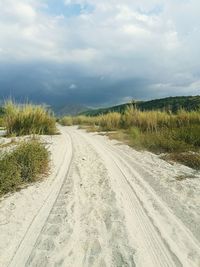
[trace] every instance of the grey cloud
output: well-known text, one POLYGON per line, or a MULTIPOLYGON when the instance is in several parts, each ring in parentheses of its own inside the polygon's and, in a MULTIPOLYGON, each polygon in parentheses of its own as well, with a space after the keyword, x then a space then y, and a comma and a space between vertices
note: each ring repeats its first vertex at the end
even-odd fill
MULTIPOLYGON (((24 0, 1 0, 0 5, 0 96, 4 97, 11 94, 19 99, 28 97, 35 101, 62 102, 75 102, 98 105, 104 103, 119 102, 129 97, 145 99, 170 95, 195 94, 199 93, 200 77, 199 43, 200 39, 200 18, 198 14, 200 3, 195 0, 188 1, 158 0, 141 0, 140 2, 129 0, 119 1, 115 0, 76 0, 66 1, 66 4, 77 3, 83 5, 89 4, 94 6, 93 12, 68 17, 44 13, 41 8, 42 1, 24 0)), ((44 1, 47 6, 48 1, 44 1)))

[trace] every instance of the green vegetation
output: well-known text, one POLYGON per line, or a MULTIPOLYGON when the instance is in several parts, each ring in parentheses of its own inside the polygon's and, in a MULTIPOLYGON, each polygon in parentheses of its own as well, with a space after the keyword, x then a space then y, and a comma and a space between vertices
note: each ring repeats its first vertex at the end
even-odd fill
POLYGON ((4 123, 3 123, 4 109, 3 107, 0 107, 0 127, 3 127, 4 123))
POLYGON ((176 113, 178 110, 183 109, 187 111, 195 111, 200 110, 200 96, 183 96, 179 97, 170 97, 161 99, 157 99, 149 101, 131 101, 133 102, 107 108, 90 110, 87 111, 82 113, 81 115, 91 116, 95 116, 112 112, 124 113, 128 107, 132 106, 135 107, 140 110, 145 111, 159 110, 166 111, 170 111, 174 113, 176 113))
POLYGON ((28 104, 24 105, 19 105, 15 104, 11 101, 9 101, 5 103, 4 109, 3 120, 3 124, 5 127, 9 136, 15 136, 35 134, 55 134, 56 132, 56 123, 55 119, 45 108, 41 106, 28 104))
POLYGON ((43 144, 36 140, 32 140, 28 142, 23 142, 15 148, 10 152, 5 153, 0 155, 0 196, 9 192, 12 192, 18 189, 23 185, 32 182, 36 181, 41 178, 41 176, 45 174, 48 170, 49 158, 49 153, 43 144))
MULTIPOLYGON (((68 117, 67 121, 71 123, 67 125, 78 124, 84 126, 89 130, 96 131, 113 131, 107 134, 111 137, 119 139, 138 149, 145 149, 157 153, 169 153, 168 159, 175 160, 194 168, 200 169, 200 158, 199 154, 200 148, 200 111, 188 111, 181 109, 175 113, 164 111, 141 111, 132 105, 131 105, 122 113, 113 112, 102 115, 94 116, 88 116, 68 117)), ((64 119, 60 121, 63 123, 64 119)))

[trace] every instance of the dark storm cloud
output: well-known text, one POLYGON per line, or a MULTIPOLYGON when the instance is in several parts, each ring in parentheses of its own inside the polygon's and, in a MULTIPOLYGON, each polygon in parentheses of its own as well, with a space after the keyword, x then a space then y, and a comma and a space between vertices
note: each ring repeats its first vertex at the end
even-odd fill
POLYGON ((43 1, 37 0, 2 0, 0 4, 0 97, 12 96, 22 101, 27 98, 35 102, 62 103, 83 103, 89 105, 95 105, 115 103, 133 98, 142 99, 149 99, 171 95, 177 95, 200 94, 200 66, 199 53, 200 31, 200 18, 198 14, 200 3, 195 0, 187 1, 157 0, 143 0, 139 1, 126 0, 122 1, 104 0, 100 1, 94 0, 47 0, 43 1))
POLYGON ((133 95, 139 98, 147 98, 146 89, 148 82, 143 79, 116 80, 109 77, 105 77, 99 76, 93 77, 85 75, 72 66, 51 65, 49 64, 39 63, 41 64, 32 64, 22 65, 18 64, 14 65, 0 66, 1 77, 0 80, 0 97, 3 98, 12 97, 20 101, 24 101, 31 100, 35 102, 47 102, 51 104, 62 104, 71 102, 76 103, 81 103, 89 105, 99 105, 103 103, 114 103, 118 102, 126 96, 131 96, 133 95))

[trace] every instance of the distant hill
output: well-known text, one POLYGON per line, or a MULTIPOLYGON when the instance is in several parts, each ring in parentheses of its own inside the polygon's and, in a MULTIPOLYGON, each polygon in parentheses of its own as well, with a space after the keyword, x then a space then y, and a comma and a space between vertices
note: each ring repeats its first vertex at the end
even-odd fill
POLYGON ((94 116, 102 114, 106 114, 110 112, 118 112, 122 113, 126 110, 127 106, 133 105, 137 107, 139 109, 143 111, 148 110, 172 110, 170 111, 175 112, 178 110, 182 108, 188 111, 196 110, 200 110, 200 96, 182 96, 178 97, 170 97, 148 101, 134 101, 131 103, 127 103, 119 105, 106 108, 97 109, 89 110, 86 111, 81 113, 83 115, 90 116, 94 116))
POLYGON ((50 108, 54 111, 57 116, 70 115, 76 115, 85 111, 88 110, 88 107, 80 104, 65 104, 67 105, 57 106, 53 106, 50 108))

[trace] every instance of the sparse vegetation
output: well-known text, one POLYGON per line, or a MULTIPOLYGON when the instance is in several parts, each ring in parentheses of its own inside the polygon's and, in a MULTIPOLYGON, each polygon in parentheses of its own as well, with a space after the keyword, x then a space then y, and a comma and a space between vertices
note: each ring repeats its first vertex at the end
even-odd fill
POLYGON ((44 144, 43 144, 37 140, 32 140, 28 142, 23 142, 11 151, 6 153, 1 154, 0 159, 0 196, 9 192, 12 192, 16 190, 24 184, 36 181, 41 178, 42 175, 46 173, 48 169, 49 159, 49 153, 44 144))
POLYGON ((72 124, 76 124, 88 126, 94 130, 99 131, 116 131, 116 133, 109 134, 110 137, 114 137, 120 140, 122 140, 138 149, 145 149, 157 153, 169 153, 172 160, 175 160, 196 169, 200 168, 199 152, 200 150, 200 111, 188 111, 181 109, 174 113, 169 110, 167 111, 142 111, 131 105, 122 113, 113 112, 92 117, 86 116, 71 117, 70 122, 72 124), (188 154, 192 152, 194 154, 188 154))
POLYGON ((14 103, 11 101, 7 101, 4 107, 3 124, 5 127, 9 136, 15 136, 35 134, 55 134, 56 132, 56 122, 54 117, 42 106, 28 104, 22 105, 18 105, 14 103))

